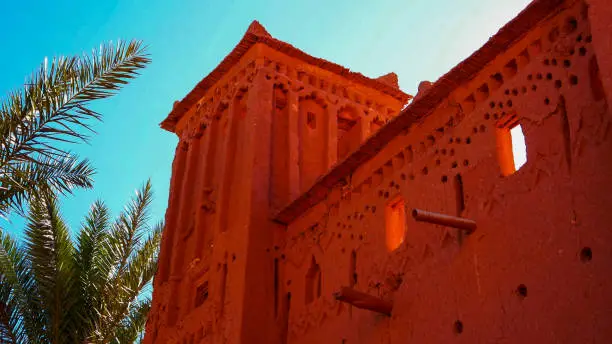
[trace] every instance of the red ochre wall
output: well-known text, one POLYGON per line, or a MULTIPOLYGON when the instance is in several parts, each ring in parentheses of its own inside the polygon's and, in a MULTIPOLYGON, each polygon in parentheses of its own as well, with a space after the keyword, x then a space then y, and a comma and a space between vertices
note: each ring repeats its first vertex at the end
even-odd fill
POLYGON ((351 79, 311 65, 261 44, 255 44, 175 126, 179 141, 173 167, 169 203, 158 271, 154 283, 153 304, 148 323, 146 343, 269 343, 282 342, 282 329, 274 313, 274 273, 279 273, 280 263, 271 257, 276 235, 284 235, 286 227, 272 221, 273 214, 310 188, 317 178, 337 162, 338 130, 338 116, 348 117, 355 122, 343 143, 344 151, 354 149, 369 136, 371 131, 400 111, 403 102, 378 90, 367 87, 351 79))
POLYGON ((354 130, 362 130, 362 140, 403 105, 391 97, 257 44, 176 126, 180 141, 175 158, 166 227, 145 342, 150 343, 514 343, 608 343, 612 337, 612 212, 612 113, 607 103, 612 99, 609 20, 597 13, 611 10, 605 0, 567 3, 513 45, 469 81, 458 87, 431 115, 419 121, 347 177, 345 185, 330 190, 329 195, 286 226, 272 221, 274 214, 310 188, 320 173, 332 169, 338 158, 338 116, 349 105, 359 117, 347 144, 355 150, 354 130), (520 123, 527 144, 527 163, 515 173, 502 173, 504 147, 500 145, 505 123, 520 123), (336 302, 331 294, 345 285, 394 303, 391 317, 336 302), (473 219, 478 227, 470 236, 455 229, 415 221, 410 214, 413 208, 473 219), (316 129, 308 127, 308 111, 316 122, 316 129), (405 214, 397 214, 397 204, 403 204, 405 214), (397 225, 400 218, 406 219, 399 231, 397 225))

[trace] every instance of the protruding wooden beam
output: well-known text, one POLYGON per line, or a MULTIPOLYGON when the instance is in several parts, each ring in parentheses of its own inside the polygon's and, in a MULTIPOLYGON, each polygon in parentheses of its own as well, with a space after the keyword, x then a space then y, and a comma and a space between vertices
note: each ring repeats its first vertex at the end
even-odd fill
POLYGON ((457 228, 457 229, 461 229, 466 230, 469 235, 476 229, 476 222, 472 220, 438 213, 430 212, 418 209, 413 209, 412 214, 413 218, 417 221, 424 222, 457 228))
POLYGON ((333 296, 338 300, 352 305, 358 308, 376 312, 390 316, 392 311, 393 306, 392 302, 383 300, 377 297, 364 293, 360 292, 349 287, 342 287, 339 291, 334 293, 333 296))

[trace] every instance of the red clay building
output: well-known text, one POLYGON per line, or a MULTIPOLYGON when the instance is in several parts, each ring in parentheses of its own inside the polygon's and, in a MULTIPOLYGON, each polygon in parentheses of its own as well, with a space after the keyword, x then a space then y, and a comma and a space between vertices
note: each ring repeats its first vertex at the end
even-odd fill
POLYGON ((177 102, 162 127, 178 135, 164 235, 145 343, 322 343, 612 343, 612 75, 612 4, 607 0, 536 0, 471 56, 434 83, 422 83, 415 99, 399 90, 395 74, 372 79, 307 54, 272 37, 255 21, 235 49, 181 101, 177 102), (518 167, 512 143, 523 131, 527 161, 518 167))

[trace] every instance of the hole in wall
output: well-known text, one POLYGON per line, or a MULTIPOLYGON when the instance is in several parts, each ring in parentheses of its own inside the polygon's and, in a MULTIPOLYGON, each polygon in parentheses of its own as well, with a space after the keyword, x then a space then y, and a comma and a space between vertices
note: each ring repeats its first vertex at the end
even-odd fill
POLYGON ((288 340, 289 330, 289 322, 291 305, 291 301, 292 297, 291 292, 288 292, 285 299, 283 310, 281 333, 281 336, 282 344, 287 344, 288 340))
POLYGON ((305 304, 309 304, 313 301, 321 296, 321 270, 319 265, 316 261, 314 255, 312 258, 310 267, 306 275, 306 283, 305 300, 305 304))
POLYGON ((578 77, 575 75, 571 75, 569 80, 571 85, 575 85, 578 84, 578 77))
POLYGON ((307 124, 310 129, 316 129, 316 116, 314 113, 310 112, 308 112, 307 115, 307 124))
POLYGON ((592 260, 592 251, 590 247, 585 247, 581 250, 580 254, 580 258, 582 262, 588 262, 592 260))
POLYGON ((219 296, 220 302, 220 310, 222 314, 224 312, 224 308, 226 295, 226 288, 227 282, 228 268, 226 263, 222 265, 221 278, 219 283, 220 297, 219 296))
POLYGON ((459 217, 465 209, 465 196, 463 183, 461 174, 457 174, 454 179, 454 184, 456 200, 456 213, 459 217))
POLYGON ((464 325, 463 325, 462 321, 458 320, 456 320, 453 325, 453 330, 455 334, 460 334, 462 333, 464 329, 464 325))
POLYGON ((357 261, 357 255, 355 250, 351 250, 350 269, 350 276, 349 274, 350 282, 350 286, 352 287, 356 285, 357 283, 357 278, 358 278, 356 270, 358 268, 356 267, 357 261))
MULTIPOLYGON (((578 22, 576 18, 574 17, 569 17, 566 21, 565 25, 564 26, 564 30, 566 33, 570 33, 575 31, 576 30, 578 26, 578 22)), ((580 39, 581 41, 581 35, 579 35, 580 39)))
POLYGON ((196 308, 202 305, 208 298, 209 294, 209 290, 208 281, 204 281, 203 283, 199 285, 196 289, 195 301, 194 305, 196 308))
POLYGON ((527 288, 524 284, 520 284, 517 288, 516 291, 517 295, 521 298, 523 298, 527 297, 527 288))

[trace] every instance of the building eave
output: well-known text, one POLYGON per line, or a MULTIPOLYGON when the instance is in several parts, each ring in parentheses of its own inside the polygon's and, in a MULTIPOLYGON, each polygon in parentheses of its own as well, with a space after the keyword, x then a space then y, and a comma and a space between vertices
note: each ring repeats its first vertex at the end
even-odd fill
POLYGON ((371 159, 379 152, 392 140, 416 123, 431 115, 437 107, 455 91, 458 87, 467 83, 471 80, 499 55, 506 51, 509 47, 525 36, 536 25, 552 15, 559 9, 562 4, 569 2, 569 0, 536 0, 531 3, 512 20, 504 26, 484 45, 435 82, 426 92, 413 100, 413 102, 370 137, 355 151, 344 160, 336 164, 325 174, 318 178, 312 187, 273 216, 274 221, 284 224, 288 224, 303 214, 309 209, 326 198, 331 189, 344 182, 357 168, 371 159))

